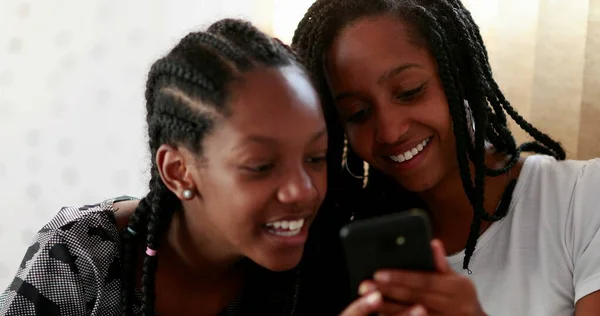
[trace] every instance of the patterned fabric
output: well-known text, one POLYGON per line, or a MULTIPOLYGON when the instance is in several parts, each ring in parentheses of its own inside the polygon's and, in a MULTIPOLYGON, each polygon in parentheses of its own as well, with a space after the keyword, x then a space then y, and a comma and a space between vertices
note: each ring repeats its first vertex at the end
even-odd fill
MULTIPOLYGON (((62 208, 58 214, 36 234, 22 261, 14 281, 0 297, 0 316, 27 315, 78 315, 101 316, 120 315, 121 291, 120 238, 112 208, 114 199, 97 204, 62 208)), ((279 273, 270 272, 254 264, 252 273, 240 298, 232 303, 223 314, 228 315, 252 315, 257 312, 263 315, 296 315, 294 312, 299 289, 298 272, 294 271, 279 273)), ((140 291, 135 291, 134 314, 139 315, 142 296, 140 291)))

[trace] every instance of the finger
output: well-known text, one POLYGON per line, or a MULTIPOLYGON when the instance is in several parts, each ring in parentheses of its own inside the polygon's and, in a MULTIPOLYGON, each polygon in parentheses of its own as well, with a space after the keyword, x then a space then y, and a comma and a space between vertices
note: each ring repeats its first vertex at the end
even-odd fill
POLYGON ((426 310, 423 306, 419 305, 415 305, 417 306, 414 306, 405 311, 403 314, 398 314, 401 316, 427 316, 428 314, 426 310))
POLYGON ((450 273, 453 271, 449 265, 446 257, 446 253, 442 242, 438 239, 434 239, 431 243, 432 250, 434 259, 434 263, 438 272, 445 273, 450 273))
POLYGON ((358 289, 358 293, 360 296, 364 296, 364 295, 374 291, 377 289, 376 285, 373 281, 368 280, 361 282, 358 289))
POLYGON ((356 300, 349 305, 339 316, 367 316, 377 312, 381 307, 383 301, 381 293, 376 291, 369 294, 361 297, 356 300))
POLYGON ((384 299, 382 306, 379 310, 379 314, 378 315, 392 316, 401 315, 412 307, 414 305, 410 304, 411 305, 400 304, 393 302, 387 301, 384 299))
POLYGON ((429 310, 437 311, 442 310, 451 303, 451 296, 449 296, 440 292, 424 291, 416 290, 412 288, 400 285, 395 284, 391 285, 382 285, 377 288, 383 296, 385 301, 405 306, 411 306, 415 304, 419 304, 425 306, 429 310))
POLYGON ((414 290, 427 291, 438 291, 437 287, 444 281, 444 275, 436 273, 415 271, 395 270, 382 270, 375 273, 374 278, 376 286, 385 285, 391 286, 389 285, 408 287, 414 290))

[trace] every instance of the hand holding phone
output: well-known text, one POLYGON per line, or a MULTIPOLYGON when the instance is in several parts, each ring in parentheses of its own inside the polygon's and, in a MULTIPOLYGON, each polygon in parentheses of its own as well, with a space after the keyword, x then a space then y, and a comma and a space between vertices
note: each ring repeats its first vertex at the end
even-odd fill
POLYGON ((431 231, 428 217, 425 211, 417 209, 407 211, 353 222, 341 228, 340 235, 346 256, 350 279, 351 292, 355 295, 358 291, 358 286, 364 279, 372 279, 375 272, 382 269, 412 270, 425 271, 436 271, 431 246, 431 231))
POLYGON ((439 240, 432 240, 426 213, 418 209, 406 212, 350 223, 340 231, 347 257, 352 289, 355 296, 359 285, 363 280, 370 279, 365 284, 373 284, 374 289, 355 299, 343 312, 343 316, 363 316, 375 314, 414 314, 432 313, 438 315, 455 315, 457 310, 469 311, 468 315, 481 316, 486 315, 478 299, 475 285, 468 277, 455 273, 447 261, 443 243, 439 240))

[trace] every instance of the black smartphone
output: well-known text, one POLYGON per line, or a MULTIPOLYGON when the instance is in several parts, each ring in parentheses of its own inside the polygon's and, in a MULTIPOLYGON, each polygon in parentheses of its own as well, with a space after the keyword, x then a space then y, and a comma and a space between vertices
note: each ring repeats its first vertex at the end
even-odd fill
POLYGON ((381 269, 393 269, 431 271, 435 271, 432 249, 430 243, 432 238, 429 220, 426 212, 419 209, 414 209, 403 212, 350 222, 339 231, 345 253, 349 272, 351 290, 355 296, 360 283, 366 279, 372 279, 375 272, 381 269))

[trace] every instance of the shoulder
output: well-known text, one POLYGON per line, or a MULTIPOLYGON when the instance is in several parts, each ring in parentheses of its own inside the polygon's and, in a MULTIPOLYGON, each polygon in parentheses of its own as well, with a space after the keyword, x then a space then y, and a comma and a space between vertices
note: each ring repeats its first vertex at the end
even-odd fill
POLYGON ((94 244, 103 241, 115 243, 119 243, 119 228, 124 228, 123 218, 127 218, 131 211, 129 208, 121 210, 124 206, 130 206, 129 202, 134 203, 137 207, 137 201, 133 198, 126 196, 107 200, 100 203, 89 205, 80 205, 63 207, 52 220, 41 229, 36 237, 37 239, 46 233, 51 234, 57 234, 71 244, 79 246, 83 248, 89 248, 90 244, 94 244))
POLYGON ((581 245, 583 251, 600 230, 600 159, 556 161, 554 158, 546 156, 533 156, 528 158, 522 174, 524 178, 521 184, 521 191, 525 193, 528 207, 540 209, 541 214, 552 217, 556 223, 555 229, 564 233, 566 244, 576 252, 577 244, 581 245))
MULTIPOLYGON (((576 194, 582 194, 587 195, 597 192, 597 188, 600 183, 600 159, 584 160, 572 160, 558 161, 551 156, 535 155, 527 158, 525 162, 519 178, 519 186, 521 190, 540 199, 549 200, 554 200, 558 204, 570 203, 576 194), (596 185, 596 191, 590 186, 591 185, 596 185)), ((598 194, 594 194, 596 198, 600 197, 598 194)))
POLYGON ((97 245, 107 242, 111 244, 116 244, 120 241, 111 200, 92 205, 82 205, 63 207, 51 221, 43 227, 34 238, 34 243, 47 243, 59 239, 74 251, 81 252, 90 251, 95 252, 97 245))
POLYGON ((552 157, 540 155, 535 155, 527 158, 520 174, 513 201, 531 208, 538 208, 542 212, 549 215, 554 212, 563 222, 589 216, 600 218, 600 212, 596 212, 600 204, 600 159, 584 160, 573 160, 557 161, 552 157))
POLYGON ((0 298, 0 314, 27 310, 35 314, 39 311, 72 314, 86 314, 106 287, 119 287, 114 281, 119 279, 120 274, 119 261, 119 236, 112 213, 112 203, 109 201, 97 204, 63 207, 54 218, 37 233, 23 258, 13 282, 0 298))
POLYGON ((576 242, 584 246, 585 241, 593 238, 600 228, 600 164, 600 159, 558 161, 549 156, 535 155, 527 158, 520 175, 513 197, 512 206, 518 208, 518 212, 513 212, 513 216, 518 216, 518 221, 537 223, 547 229, 550 236, 560 236, 567 248, 574 249, 576 242))
MULTIPOLYGON (((512 214, 513 218, 512 223, 521 229, 520 233, 529 234, 529 240, 538 241, 537 245, 546 256, 552 256, 548 262, 559 265, 565 262, 573 281, 567 285, 575 288, 574 302, 586 295, 600 289, 600 159, 558 161, 549 156, 535 155, 527 158, 520 175, 513 199, 513 206, 519 205, 512 214)), ((561 275, 555 275, 558 281, 561 275)))
POLYGON ((100 203, 89 205, 78 205, 62 207, 59 211, 40 231, 40 233, 51 232, 62 234, 85 235, 78 232, 83 228, 94 226, 115 226, 115 221, 113 216, 112 201, 108 200, 100 203))
MULTIPOLYGON (((578 180, 578 184, 600 184, 600 158, 590 159, 592 160, 582 161, 574 161, 574 163, 578 163, 580 170, 578 180)), ((597 186, 595 189, 599 189, 597 186)))
POLYGON ((550 156, 538 155, 533 155, 526 159, 524 170, 528 176, 550 177, 552 179, 561 179, 573 181, 578 181, 580 176, 584 174, 594 174, 598 175, 600 172, 600 158, 588 160, 569 160, 559 161, 550 156))

